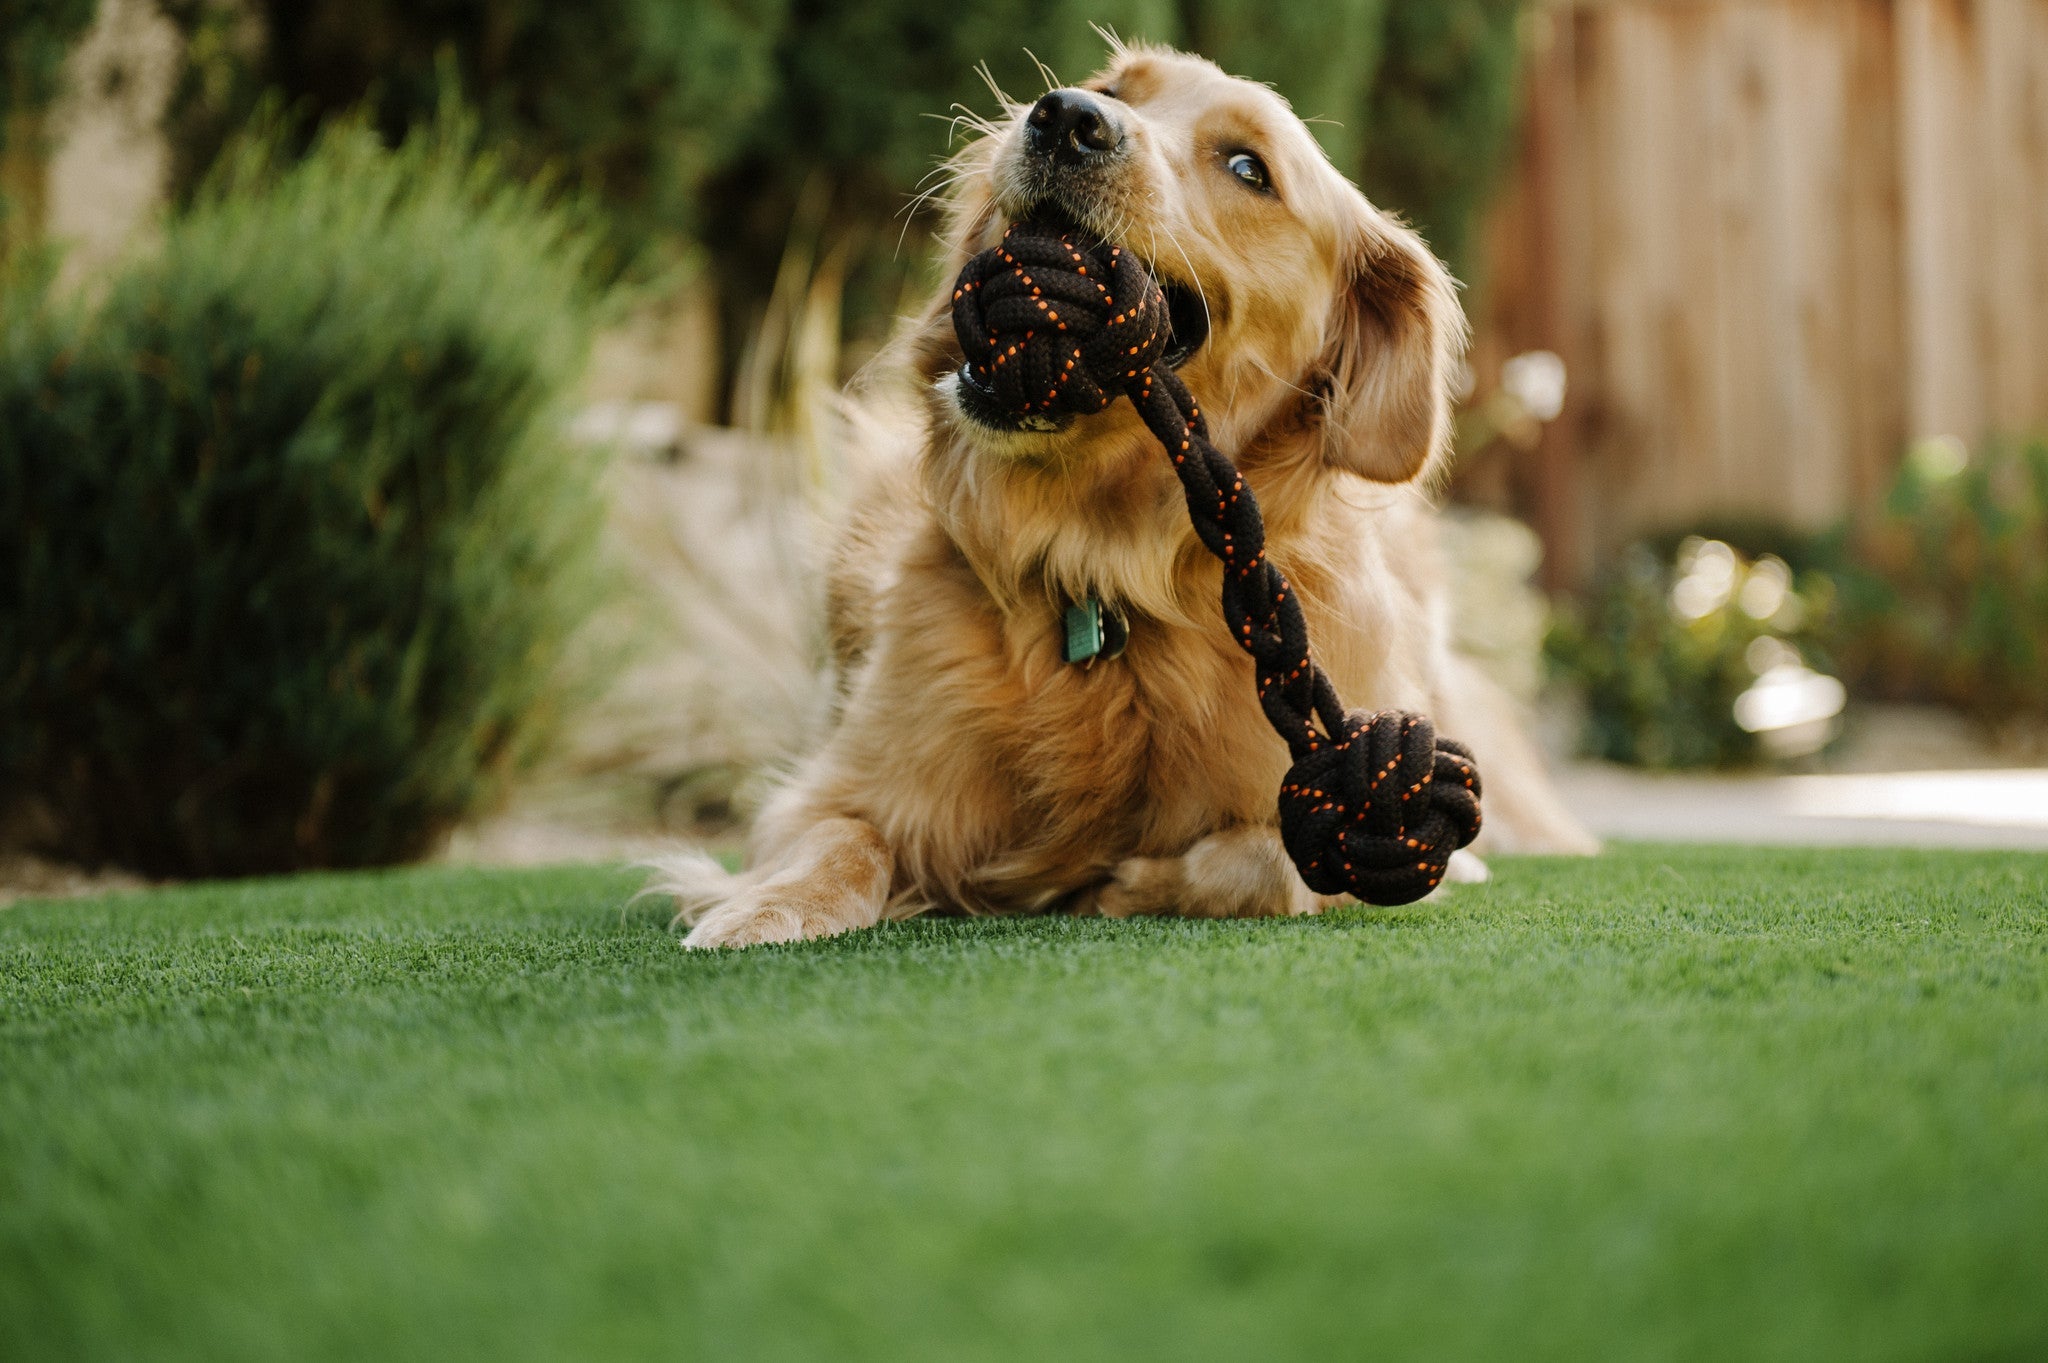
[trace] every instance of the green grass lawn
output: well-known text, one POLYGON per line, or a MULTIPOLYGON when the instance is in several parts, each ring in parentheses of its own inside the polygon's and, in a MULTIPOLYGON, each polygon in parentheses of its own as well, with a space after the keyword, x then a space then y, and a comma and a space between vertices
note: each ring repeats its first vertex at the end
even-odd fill
POLYGON ((1597 861, 1498 861, 1494 883, 1424 907, 1286 922, 921 921, 822 945, 688 955, 653 908, 620 910, 634 878, 618 872, 433 870, 216 886, 0 910, 0 1358, 1081 1358, 2036 1359, 2048 1356, 2048 856, 1631 848, 1597 861))

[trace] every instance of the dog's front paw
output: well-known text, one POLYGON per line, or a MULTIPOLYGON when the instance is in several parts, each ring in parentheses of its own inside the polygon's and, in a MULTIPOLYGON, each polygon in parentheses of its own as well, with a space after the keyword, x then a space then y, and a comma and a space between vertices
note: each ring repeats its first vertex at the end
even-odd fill
POLYGON ((1187 887, 1180 858, 1131 857, 1119 863, 1108 882, 1099 887, 1095 893, 1093 910, 1107 919, 1176 913, 1181 909, 1180 899, 1187 887))
POLYGON ((756 883, 730 882, 738 891, 704 910, 683 943, 688 948, 738 947, 809 940, 874 926, 885 909, 891 885, 891 856, 885 843, 870 825, 848 817, 818 821, 793 847, 783 851, 776 873, 756 883))
POLYGON ((1482 858, 1466 849, 1457 849, 1449 858, 1444 879, 1445 884, 1475 884, 1488 882, 1491 877, 1490 868, 1482 858))
POLYGON ((803 915, 794 905, 778 901, 777 897, 757 894, 744 894, 713 909, 701 918, 683 940, 684 947, 692 949, 735 948, 774 943, 796 942, 821 933, 807 931, 803 915))

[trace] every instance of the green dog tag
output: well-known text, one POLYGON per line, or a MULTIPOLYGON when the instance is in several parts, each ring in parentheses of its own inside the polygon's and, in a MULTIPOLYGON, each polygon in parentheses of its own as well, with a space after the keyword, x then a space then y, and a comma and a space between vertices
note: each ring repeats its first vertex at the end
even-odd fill
POLYGON ((1122 656, 1129 638, 1128 624, 1120 614, 1104 607, 1098 598, 1091 597, 1086 601, 1065 608, 1063 659, 1070 664, 1087 662, 1099 658, 1104 661, 1113 661, 1122 656))
POLYGON ((1100 601, 1091 598, 1085 602, 1068 606, 1064 613, 1065 640, 1063 657, 1065 662, 1071 664, 1094 658, 1102 651, 1104 641, 1100 601))

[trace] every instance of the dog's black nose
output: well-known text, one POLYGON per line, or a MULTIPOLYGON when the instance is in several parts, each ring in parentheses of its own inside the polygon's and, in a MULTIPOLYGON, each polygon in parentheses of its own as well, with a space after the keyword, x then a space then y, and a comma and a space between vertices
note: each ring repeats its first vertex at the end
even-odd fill
POLYGON ((1032 151, 1066 164, 1079 164, 1117 150, 1123 142, 1123 130, 1113 111, 1089 93, 1073 89, 1056 89, 1041 97, 1028 116, 1027 142, 1032 151))

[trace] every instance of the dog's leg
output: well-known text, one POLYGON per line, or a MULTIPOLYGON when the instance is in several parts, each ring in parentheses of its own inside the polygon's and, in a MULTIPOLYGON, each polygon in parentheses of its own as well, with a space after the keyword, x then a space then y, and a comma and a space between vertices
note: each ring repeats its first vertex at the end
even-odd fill
MULTIPOLYGON (((1586 831, 1564 804, 1539 750, 1529 737, 1517 703, 1465 656, 1449 654, 1440 672, 1433 714, 1441 731, 1469 743, 1475 754, 1485 782, 1485 822, 1477 846, 1487 852, 1587 855, 1598 853, 1601 844, 1586 831)), ((1450 881, 1461 879, 1455 857, 1450 881)))
MULTIPOLYGON (((1245 826, 1209 835, 1180 857, 1125 859, 1083 907, 1107 917, 1174 914, 1193 917, 1252 917, 1314 914, 1345 901, 1343 896, 1319 896, 1301 881, 1275 829, 1245 826)), ((1446 884, 1485 882, 1491 875, 1485 862, 1462 849, 1451 856, 1446 884)))
POLYGON ((1453 852, 1449 859, 1443 885, 1486 883, 1492 878, 1490 868, 1482 858, 1468 849, 1460 849, 1453 852))
MULTIPOLYGON (((812 825, 770 864, 730 880, 723 895, 697 895, 699 903, 709 900, 683 944, 693 948, 754 945, 830 936, 877 924, 887 904, 893 875, 893 856, 881 836, 870 824, 851 818, 829 818, 812 825)), ((659 882, 651 888, 660 893, 669 886, 659 882)))
POLYGON ((1128 858, 1117 866, 1110 881, 1096 892, 1092 909, 1106 917, 1169 914, 1197 917, 1288 916, 1315 913, 1341 900, 1315 894, 1299 879, 1275 828, 1241 826, 1210 834, 1178 857, 1128 858))

